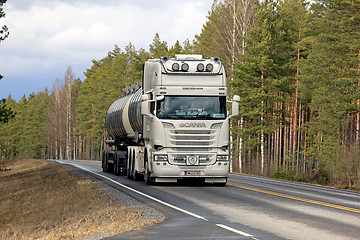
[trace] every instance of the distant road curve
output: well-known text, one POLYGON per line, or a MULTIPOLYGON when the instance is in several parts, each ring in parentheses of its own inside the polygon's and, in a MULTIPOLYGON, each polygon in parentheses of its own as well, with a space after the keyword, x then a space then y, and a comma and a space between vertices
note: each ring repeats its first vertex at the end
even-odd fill
POLYGON ((148 228, 114 237, 111 239, 260 239, 264 240, 279 239, 322 239, 326 240, 337 239, 360 239, 360 193, 351 192, 316 186, 237 174, 230 174, 229 180, 226 187, 215 187, 211 185, 188 185, 170 184, 154 186, 148 186, 142 181, 136 182, 121 176, 103 173, 100 162, 92 161, 62 161, 56 161, 62 164, 70 164, 77 167, 114 187, 120 191, 124 192, 140 201, 144 202, 166 215, 167 219, 162 223, 148 228))

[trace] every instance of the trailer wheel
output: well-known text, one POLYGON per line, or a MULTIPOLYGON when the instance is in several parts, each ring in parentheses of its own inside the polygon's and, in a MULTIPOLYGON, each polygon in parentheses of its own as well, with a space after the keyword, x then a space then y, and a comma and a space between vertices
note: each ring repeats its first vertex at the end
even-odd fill
POLYGON ((118 162, 117 155, 115 151, 114 156, 114 173, 115 175, 119 175, 118 162))
POLYGON ((105 172, 105 168, 104 159, 105 161, 104 157, 105 155, 105 151, 103 151, 102 156, 102 168, 103 172, 105 172))
POLYGON ((113 171, 113 166, 114 168, 113 164, 112 164, 107 161, 107 171, 108 173, 112 173, 113 171))
POLYGON ((108 167, 107 156, 107 151, 103 151, 103 153, 102 166, 103 172, 108 172, 108 168, 106 167, 108 167))

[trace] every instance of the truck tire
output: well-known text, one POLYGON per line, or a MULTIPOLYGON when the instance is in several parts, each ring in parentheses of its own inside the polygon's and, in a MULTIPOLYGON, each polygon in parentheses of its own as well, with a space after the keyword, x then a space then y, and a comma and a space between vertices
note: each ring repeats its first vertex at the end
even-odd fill
POLYGON ((117 175, 118 175, 118 166, 116 157, 116 153, 114 153, 114 167, 113 171, 114 169, 114 174, 117 175))
POLYGON ((131 165, 132 153, 130 150, 129 155, 127 159, 127 169, 126 174, 128 179, 131 179, 131 165))
POLYGON ((133 151, 132 154, 131 162, 130 175, 130 179, 135 180, 135 176, 136 172, 135 167, 135 151, 133 151))
POLYGON ((144 159, 145 163, 144 164, 145 169, 144 178, 146 184, 148 185, 152 185, 154 184, 154 180, 151 176, 150 178, 150 173, 148 165, 147 151, 145 149, 144 153, 145 151, 144 155, 145 153, 144 159))
POLYGON ((108 158, 109 153, 107 153, 106 156, 107 156, 106 159, 107 161, 106 162, 107 164, 106 165, 107 171, 105 172, 112 173, 113 173, 114 169, 114 163, 111 164, 111 162, 110 164, 108 160, 109 156, 108 158))
POLYGON ((219 182, 213 183, 213 186, 220 187, 225 187, 227 182, 227 178, 225 182, 219 182))
POLYGON ((145 164, 145 168, 144 179, 146 184, 148 185, 152 185, 152 183, 153 183, 151 179, 150 174, 148 167, 148 163, 146 160, 145 164))
POLYGON ((104 173, 105 171, 105 151, 103 151, 102 156, 102 169, 104 173))
POLYGON ((103 167, 102 165, 103 169, 103 172, 108 172, 108 164, 107 155, 107 151, 104 151, 103 154, 103 161, 102 163, 103 167))
POLYGON ((114 173, 115 175, 119 175, 118 162, 117 155, 115 151, 114 156, 114 173))

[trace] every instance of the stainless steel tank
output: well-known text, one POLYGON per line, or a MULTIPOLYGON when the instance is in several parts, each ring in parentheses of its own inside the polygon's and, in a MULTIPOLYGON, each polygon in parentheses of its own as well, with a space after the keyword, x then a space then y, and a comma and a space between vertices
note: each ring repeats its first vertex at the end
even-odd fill
POLYGON ((141 104, 142 88, 139 88, 136 92, 123 97, 116 100, 109 108, 106 115, 106 125, 108 132, 113 139, 125 139, 128 137, 134 136, 135 132, 141 132, 142 126, 141 104))

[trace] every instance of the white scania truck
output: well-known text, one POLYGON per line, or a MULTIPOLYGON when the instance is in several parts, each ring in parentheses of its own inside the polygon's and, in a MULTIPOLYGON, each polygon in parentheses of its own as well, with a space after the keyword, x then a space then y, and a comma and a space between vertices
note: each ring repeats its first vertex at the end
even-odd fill
POLYGON ((218 58, 203 59, 201 55, 176 55, 175 58, 163 57, 159 59, 150 59, 145 63, 142 83, 128 90, 127 95, 115 101, 108 110, 106 116, 106 128, 112 139, 105 142, 112 148, 103 152, 102 167, 104 172, 112 172, 118 175, 126 174, 128 178, 137 180, 143 178, 147 184, 162 182, 176 182, 181 179, 199 179, 222 186, 226 184, 230 166, 229 151, 229 118, 238 114, 238 106, 239 96, 235 95, 232 104, 232 115, 230 116, 227 110, 227 98, 226 75, 223 66, 218 58))

